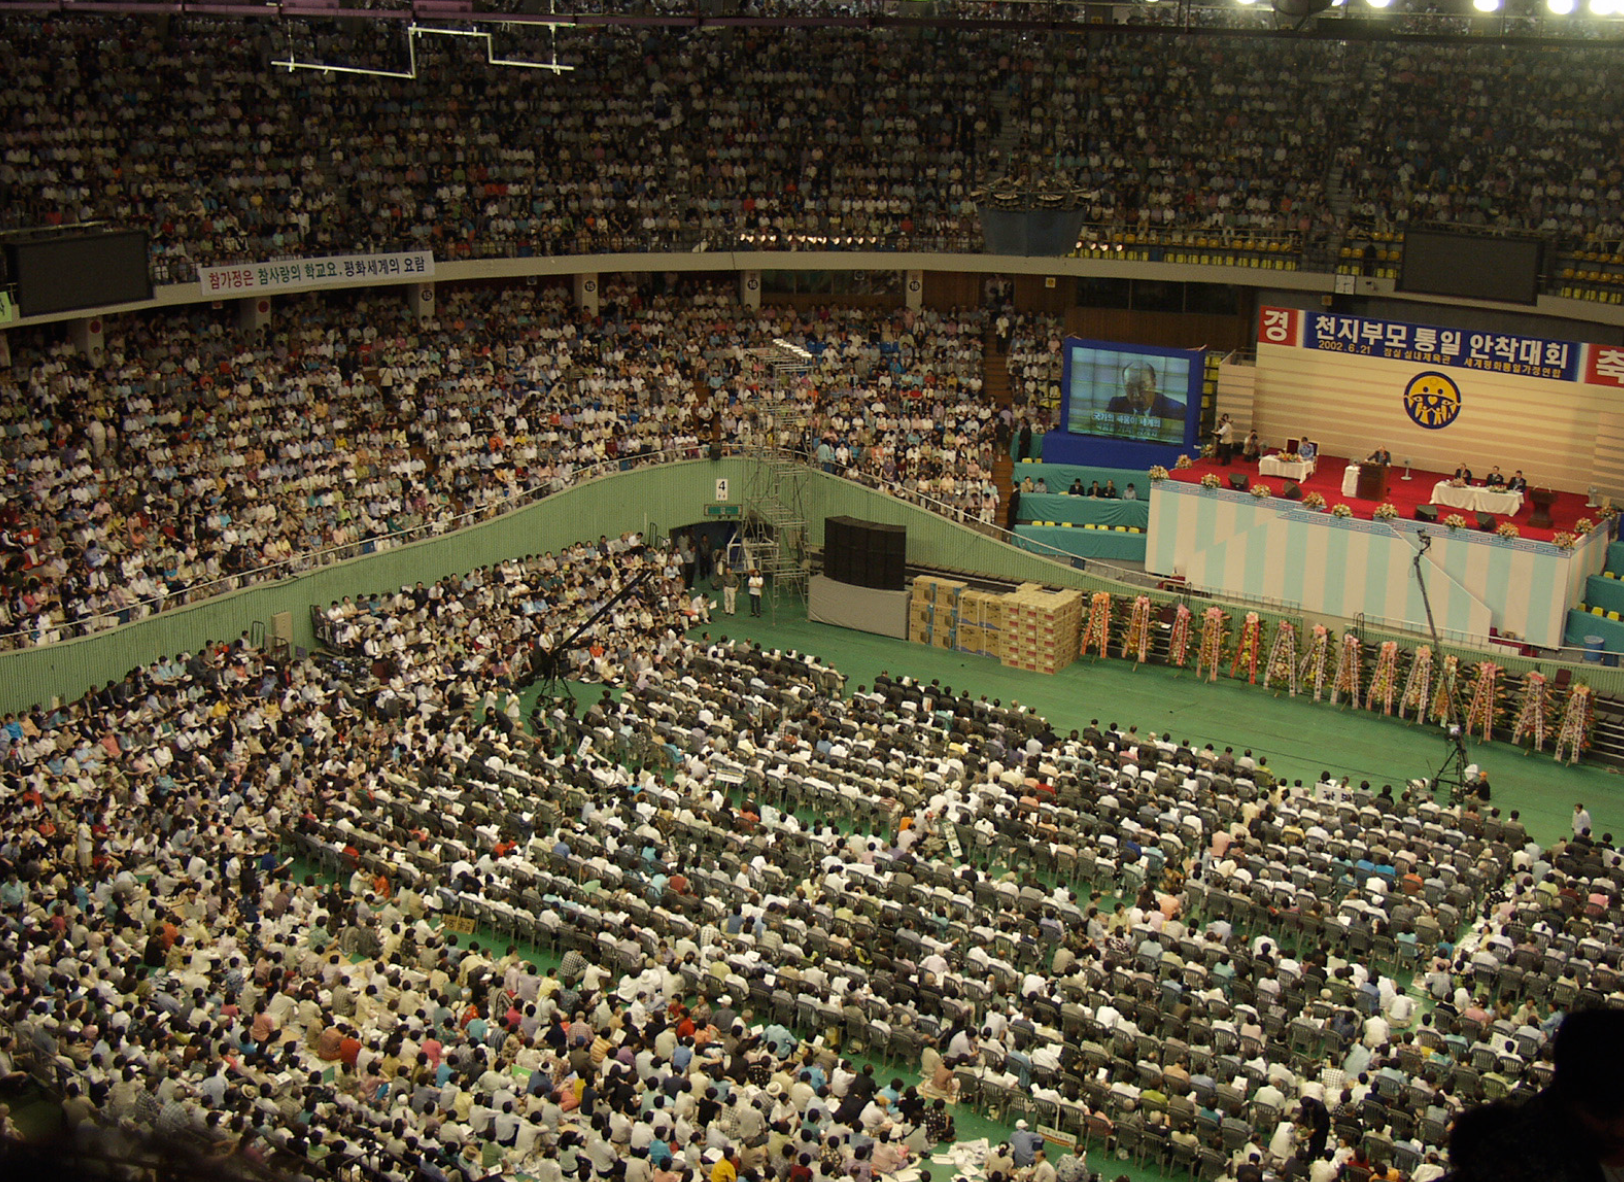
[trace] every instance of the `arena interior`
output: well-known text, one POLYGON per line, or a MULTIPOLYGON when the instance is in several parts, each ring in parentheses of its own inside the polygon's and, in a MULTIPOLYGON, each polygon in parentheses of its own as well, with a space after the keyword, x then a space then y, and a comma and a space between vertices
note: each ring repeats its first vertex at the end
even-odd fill
MULTIPOLYGON (((1608 0, 1073 4, 778 0, 214 4, 1 2, 0 154, 0 712, 0 1154, 8 1177, 613 1182, 1600 1179, 1624 1178, 1623 676, 1613 497, 1624 497, 1623 27, 1608 0), (1179 487, 1195 513, 1264 513, 1277 490, 1325 513, 1313 547, 1250 561, 1312 567, 1340 537, 1412 542, 1426 615, 1397 620, 1350 590, 1339 609, 1199 585, 1157 556, 1179 487), (1284 400, 1270 311, 1312 322, 1510 342, 1497 387, 1427 408, 1360 388, 1284 400), (1499 518, 1400 526, 1354 483, 1361 462, 1449 504, 1513 505, 1499 518), (1079 340, 1130 389, 1095 416, 1144 433, 1076 443, 1079 340), (1566 599, 1517 600, 1512 553, 1569 570, 1566 599), (1421 559, 1435 538, 1478 563, 1433 608, 1421 559), (1494 614, 1557 618, 1551 643, 1450 623, 1494 614), (853 521, 898 540, 889 558, 838 542, 853 521), (1188 366, 1189 404, 1167 398, 1174 365, 1188 366)), ((1376 588, 1363 557, 1331 581, 1376 588)))

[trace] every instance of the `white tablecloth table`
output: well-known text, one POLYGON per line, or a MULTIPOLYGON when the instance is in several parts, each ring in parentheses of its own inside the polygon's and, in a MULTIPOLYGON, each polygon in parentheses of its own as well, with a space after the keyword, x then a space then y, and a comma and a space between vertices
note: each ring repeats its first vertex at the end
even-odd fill
POLYGON ((1520 511, 1523 501, 1523 494, 1482 487, 1470 486, 1463 488, 1452 487, 1448 481, 1440 481, 1433 487, 1432 502, 1436 505, 1466 510, 1506 515, 1513 515, 1520 511))
POLYGON ((1286 477, 1299 481, 1305 480, 1315 472, 1315 461, 1306 461, 1290 462, 1283 459, 1279 454, 1261 457, 1259 464, 1260 475, 1269 475, 1286 477))
POLYGON ((1345 468, 1342 481, 1341 492, 1343 496, 1350 497, 1356 496, 1357 483, 1360 472, 1360 464, 1350 462, 1345 468))

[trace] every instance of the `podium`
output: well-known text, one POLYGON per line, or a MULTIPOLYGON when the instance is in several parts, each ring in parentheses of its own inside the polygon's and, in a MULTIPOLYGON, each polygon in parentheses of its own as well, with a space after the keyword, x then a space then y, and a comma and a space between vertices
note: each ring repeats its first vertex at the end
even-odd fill
POLYGON ((1365 463, 1359 466, 1355 495, 1359 499, 1377 501, 1385 500, 1388 490, 1389 465, 1365 463))
POLYGON ((1549 528, 1554 524, 1550 510, 1558 498, 1558 493, 1548 488, 1530 488, 1526 496, 1534 508, 1528 524, 1537 528, 1549 528))

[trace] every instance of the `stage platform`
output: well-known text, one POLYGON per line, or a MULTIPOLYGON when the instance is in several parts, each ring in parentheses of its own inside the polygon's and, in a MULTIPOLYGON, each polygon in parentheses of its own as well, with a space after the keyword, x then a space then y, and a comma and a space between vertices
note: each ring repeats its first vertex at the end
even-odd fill
MULTIPOLYGON (((1512 522, 1523 539, 1548 542, 1557 532, 1570 531, 1582 516, 1599 522, 1582 493, 1558 492, 1551 510, 1553 525, 1546 529, 1529 524, 1534 509, 1526 498, 1516 514, 1496 514, 1497 522, 1512 522)), ((1327 511, 1339 504, 1347 504, 1356 518, 1370 520, 1378 502, 1343 494, 1344 472, 1350 461, 1346 459, 1321 456, 1314 474, 1299 483, 1304 494, 1316 492, 1325 497, 1327 511)), ((1448 479, 1450 474, 1412 469, 1410 481, 1403 480, 1405 468, 1395 465, 1390 471, 1387 501, 1395 505, 1403 518, 1414 519, 1416 506, 1431 503, 1436 485, 1448 479)), ((1198 460, 1191 468, 1171 470, 1171 480, 1198 485, 1202 477, 1211 472, 1227 483, 1231 474, 1245 475, 1250 483, 1265 483, 1277 497, 1283 493, 1288 478, 1276 475, 1259 475, 1259 464, 1244 462, 1238 457, 1228 466, 1209 459, 1198 460)), ((1474 514, 1465 510, 1440 506, 1440 519, 1457 512, 1475 525, 1474 514)))
MULTIPOLYGON (((1305 488, 1323 491, 1329 504, 1348 503, 1357 516, 1343 519, 1276 496, 1259 499, 1246 492, 1202 489, 1197 480, 1205 471, 1244 472, 1256 479, 1255 467, 1198 465, 1152 487, 1145 568, 1153 574, 1181 576, 1194 586, 1222 594, 1279 601, 1312 613, 1348 618, 1364 615, 1371 624, 1426 631, 1426 617, 1414 572, 1422 532, 1432 539, 1421 561, 1437 626, 1446 636, 1488 638, 1493 630, 1544 647, 1562 646, 1568 608, 1581 600, 1589 576, 1604 569, 1608 545, 1607 530, 1599 529, 1566 551, 1537 536, 1552 532, 1524 529, 1521 538, 1505 539, 1473 529, 1452 530, 1403 518, 1386 523, 1369 519, 1375 504, 1340 496, 1342 461, 1325 461, 1305 488)), ((1584 497, 1568 494, 1557 521, 1570 527, 1584 507, 1584 497)), ((1430 489, 1436 478, 1418 472, 1408 486, 1430 489)), ((1284 484, 1279 477, 1264 478, 1277 495, 1284 484)), ((1425 502, 1390 495, 1393 504, 1425 502)), ((1522 529, 1530 509, 1517 514, 1522 529)))

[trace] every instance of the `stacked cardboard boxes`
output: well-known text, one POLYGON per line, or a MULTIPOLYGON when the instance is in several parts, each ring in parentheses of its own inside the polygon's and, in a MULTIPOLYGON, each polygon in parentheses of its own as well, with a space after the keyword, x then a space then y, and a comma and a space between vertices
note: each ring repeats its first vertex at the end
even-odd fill
POLYGON ((956 648, 959 598, 969 588, 961 581, 926 576, 914 580, 909 612, 909 640, 946 649, 956 648))
POLYGON ((999 593, 969 590, 959 596, 956 649, 969 654, 999 658, 1003 649, 1002 638, 1006 615, 1004 603, 1008 596, 999 593))
POLYGON ((1006 599, 1001 660, 1006 666, 1050 674, 1056 673, 1077 659, 1083 621, 1083 594, 1076 590, 1052 592, 1037 584, 1024 584, 1006 599))

